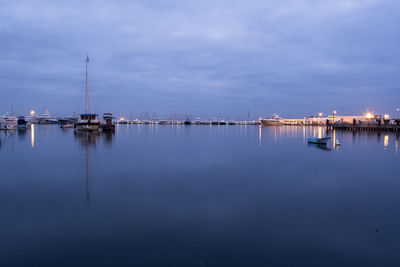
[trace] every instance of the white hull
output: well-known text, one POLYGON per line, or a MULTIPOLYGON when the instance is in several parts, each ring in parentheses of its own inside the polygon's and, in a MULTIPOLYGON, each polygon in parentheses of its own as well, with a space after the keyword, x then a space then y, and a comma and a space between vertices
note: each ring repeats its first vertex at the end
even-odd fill
POLYGON ((284 122, 282 121, 275 120, 271 120, 265 119, 267 120, 261 120, 262 127, 263 126, 279 126, 284 125, 284 122))
POLYGON ((95 124, 87 125, 78 125, 80 124, 76 125, 76 130, 79 131, 98 131, 100 127, 100 124, 93 125, 95 124))

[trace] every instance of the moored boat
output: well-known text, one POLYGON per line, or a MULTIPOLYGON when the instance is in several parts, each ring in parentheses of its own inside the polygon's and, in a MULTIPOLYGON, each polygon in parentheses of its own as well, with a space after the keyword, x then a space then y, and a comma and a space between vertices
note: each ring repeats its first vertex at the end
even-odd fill
POLYGON ((279 115, 275 113, 270 118, 266 119, 261 119, 261 122, 262 126, 277 126, 284 125, 284 121, 282 119, 279 115))
POLYGON ((115 125, 114 118, 112 114, 113 113, 104 113, 103 115, 103 119, 101 123, 101 129, 104 131, 115 131, 115 125))
POLYGON ((87 79, 88 75, 88 65, 89 59, 87 55, 86 64, 86 79, 85 100, 85 113, 79 115, 79 119, 75 125, 75 130, 78 131, 86 131, 90 132, 97 131, 100 129, 100 122, 97 118, 97 114, 93 113, 89 113, 88 109, 88 104, 89 100, 88 93, 87 79))
POLYGON ((323 138, 315 137, 308 137, 307 139, 308 143, 319 144, 324 144, 324 145, 328 143, 331 138, 332 137, 321 137, 323 138))
POLYGON ((19 116, 17 122, 17 128, 21 130, 25 130, 27 127, 27 121, 26 121, 24 116, 19 116))
POLYGON ((7 114, 3 116, 0 116, 0 130, 15 130, 17 127, 17 118, 13 116, 10 116, 7 114))

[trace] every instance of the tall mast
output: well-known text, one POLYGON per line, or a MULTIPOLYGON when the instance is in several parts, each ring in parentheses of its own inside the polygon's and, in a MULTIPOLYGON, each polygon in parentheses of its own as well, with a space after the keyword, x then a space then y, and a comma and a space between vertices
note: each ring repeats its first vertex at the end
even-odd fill
POLYGON ((86 87, 85 94, 86 92, 85 99, 85 113, 88 113, 88 85, 87 87, 88 79, 88 65, 89 59, 87 54, 86 65, 86 87))

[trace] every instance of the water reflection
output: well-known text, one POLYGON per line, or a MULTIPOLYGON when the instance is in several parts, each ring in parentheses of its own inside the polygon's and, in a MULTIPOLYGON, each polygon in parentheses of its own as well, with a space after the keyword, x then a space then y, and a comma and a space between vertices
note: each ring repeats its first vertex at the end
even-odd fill
POLYGON ((31 147, 33 148, 35 144, 35 124, 31 124, 31 147))
POLYGON ((241 266, 286 265, 305 265, 320 266, 328 261, 337 266, 346 261, 361 266, 370 263, 359 259, 366 258, 377 267, 385 258, 387 263, 398 262, 398 242, 400 218, 396 204, 400 201, 397 163, 398 135, 383 132, 379 140, 377 133, 327 132, 335 139, 340 139, 344 149, 326 152, 330 147, 305 143, 306 138, 320 131, 325 135, 325 128, 291 126, 258 128, 254 126, 225 127, 203 126, 196 127, 131 125, 117 127, 115 135, 104 133, 75 133, 71 131, 62 131, 56 126, 35 125, 35 131, 26 134, 23 142, 10 133, 0 132, 1 141, 0 160, 3 173, 0 180, 1 223, 3 247, 0 253, 0 266, 59 265, 66 259, 72 259, 66 264, 76 266, 100 265, 118 259, 117 265, 195 265, 192 259, 218 266, 241 266), (316 255, 303 257, 297 253, 299 244, 307 251, 317 251, 316 255), (383 151, 384 135, 388 135, 387 151, 383 151), (12 142, 16 140, 14 156, 9 153, 12 142), (181 246, 202 239, 196 246, 181 246), (144 257, 139 259, 132 251, 136 251, 144 257), (30 138, 32 144, 38 142, 34 149, 30 148, 30 138), (383 231, 374 232, 377 227, 383 231))
POLYGON ((114 136, 114 132, 106 132, 102 133, 96 132, 74 132, 74 135, 75 141, 79 143, 81 147, 85 150, 85 177, 86 195, 86 199, 89 204, 90 202, 90 168, 89 164, 90 160, 90 151, 88 150, 95 149, 100 137, 101 134, 102 136, 105 144, 110 145, 112 144, 114 136))
POLYGON ((18 137, 19 140, 24 140, 26 135, 26 131, 28 130, 24 129, 17 129, 18 137))
POLYGON ((386 135, 384 137, 384 146, 386 150, 389 144, 389 137, 390 136, 386 135))
POLYGON ((88 147, 94 147, 96 146, 100 136, 100 133, 98 132, 74 132, 75 141, 77 141, 81 146, 85 148, 88 147))
POLYGON ((107 132, 103 132, 102 135, 103 142, 109 146, 111 146, 115 135, 114 132, 108 131, 107 132))
POLYGON ((319 149, 328 151, 332 149, 326 144, 316 144, 308 143, 308 145, 307 143, 308 147, 314 147, 319 149))

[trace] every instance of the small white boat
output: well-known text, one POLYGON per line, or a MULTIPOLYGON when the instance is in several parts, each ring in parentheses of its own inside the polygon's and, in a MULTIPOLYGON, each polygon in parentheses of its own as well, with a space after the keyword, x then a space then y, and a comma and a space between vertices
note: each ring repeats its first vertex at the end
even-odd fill
POLYGON ((325 137, 321 138, 315 137, 308 137, 307 139, 308 143, 319 144, 327 144, 328 142, 331 138, 332 137, 325 137))

